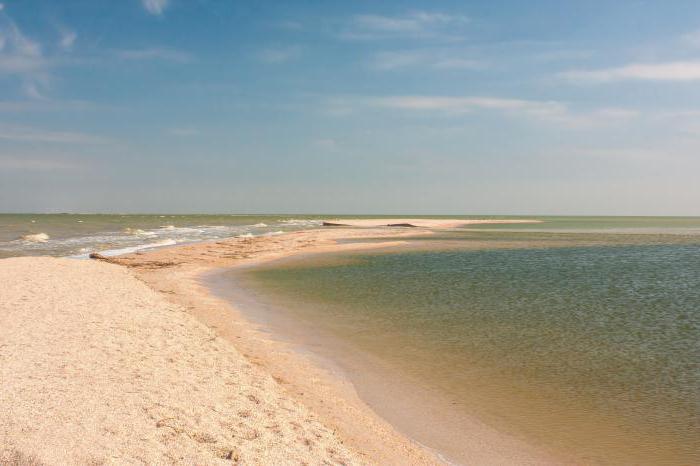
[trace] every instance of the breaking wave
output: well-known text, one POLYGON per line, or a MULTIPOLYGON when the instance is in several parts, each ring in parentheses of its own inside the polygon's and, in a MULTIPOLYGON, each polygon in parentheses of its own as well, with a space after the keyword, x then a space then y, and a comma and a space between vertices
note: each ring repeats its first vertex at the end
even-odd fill
POLYGON ((23 235, 20 240, 26 241, 32 243, 46 243, 50 238, 51 237, 47 234, 42 232, 43 233, 31 234, 23 235))

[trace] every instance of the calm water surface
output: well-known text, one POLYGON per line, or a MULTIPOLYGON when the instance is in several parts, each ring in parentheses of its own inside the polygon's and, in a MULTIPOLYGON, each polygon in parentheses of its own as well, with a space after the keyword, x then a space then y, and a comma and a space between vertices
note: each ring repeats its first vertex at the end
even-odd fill
MULTIPOLYGON (((248 286, 265 292, 256 297, 308 327, 329 334, 328 345, 335 339, 372 356, 415 383, 428 386, 465 415, 475 415, 491 425, 583 463, 612 464, 700 464, 700 238, 687 231, 695 226, 685 221, 681 235, 632 236, 622 245, 619 236, 610 236, 610 244, 564 246, 566 236, 551 241, 554 247, 542 247, 541 237, 533 247, 494 249, 488 247, 490 237, 496 246, 504 233, 511 242, 513 233, 483 232, 476 250, 456 247, 378 254, 349 254, 290 261, 246 272, 240 280, 248 286)), ((465 233, 464 246, 475 241, 473 233, 465 233)))

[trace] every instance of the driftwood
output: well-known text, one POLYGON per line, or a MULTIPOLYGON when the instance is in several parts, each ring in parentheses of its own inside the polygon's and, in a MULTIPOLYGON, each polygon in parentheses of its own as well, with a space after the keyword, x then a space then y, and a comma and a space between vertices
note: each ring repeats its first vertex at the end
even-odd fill
POLYGON ((386 226, 393 227, 409 227, 414 228, 417 226, 409 223, 397 223, 395 224, 389 224, 386 226))

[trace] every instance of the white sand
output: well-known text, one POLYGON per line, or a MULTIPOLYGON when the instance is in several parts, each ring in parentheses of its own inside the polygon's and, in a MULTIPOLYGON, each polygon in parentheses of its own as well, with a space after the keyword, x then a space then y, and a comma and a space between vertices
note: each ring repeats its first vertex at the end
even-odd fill
POLYGON ((329 222, 347 226, 371 228, 384 227, 388 225, 407 224, 422 228, 440 229, 445 228, 454 228, 472 225, 491 224, 518 224, 541 223, 539 220, 521 219, 438 219, 416 218, 378 218, 376 219, 336 219, 326 220, 329 222))
POLYGON ((237 457, 243 464, 352 464, 362 462, 329 429, 320 423, 309 410, 288 396, 268 374, 251 362, 180 307, 167 301, 131 275, 125 268, 100 262, 45 258, 17 258, 0 260, 0 438, 0 459, 13 449, 47 464, 231 464, 237 457))

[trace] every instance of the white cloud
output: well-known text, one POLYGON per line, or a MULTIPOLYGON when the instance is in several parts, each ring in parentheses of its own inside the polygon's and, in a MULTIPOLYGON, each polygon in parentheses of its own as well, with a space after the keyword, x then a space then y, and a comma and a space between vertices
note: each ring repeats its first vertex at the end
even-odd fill
POLYGON ((288 47, 270 48, 264 49, 259 53, 258 58, 261 62, 272 64, 277 64, 291 61, 301 57, 301 48, 298 46, 286 46, 288 47))
POLYGON ((561 73, 561 77, 574 81, 597 83, 601 83, 628 80, 663 81, 668 81, 683 82, 700 80, 700 62, 694 61, 679 61, 677 62, 655 63, 645 63, 629 64, 624 66, 597 70, 575 70, 561 73))
POLYGON ((497 110, 501 111, 553 117, 562 115, 566 113, 566 106, 561 103, 553 101, 537 101, 487 97, 454 97, 432 96, 400 96, 396 97, 386 97, 373 99, 371 104, 381 107, 407 110, 430 111, 441 111, 453 113, 464 113, 473 111, 477 109, 497 110))
POLYGON ((142 0, 142 4, 144 9, 149 13, 153 15, 157 15, 158 16, 162 14, 169 5, 169 0, 142 0))
POLYGON ((70 50, 74 44, 77 38, 77 33, 74 31, 66 29, 62 29, 60 32, 59 47, 65 50, 70 50))
POLYGON ((0 140, 5 140, 17 142, 48 143, 87 144, 98 144, 106 142, 104 138, 88 134, 76 132, 63 132, 46 130, 23 126, 8 125, 0 124, 0 140))
MULTIPOLYGON (((479 111, 495 112, 514 117, 522 117, 544 121, 572 129, 585 129, 627 122, 640 116, 638 111, 628 109, 607 107, 584 111, 573 111, 563 102, 476 96, 435 96, 414 95, 410 96, 376 97, 359 99, 360 105, 381 108, 399 110, 403 112, 428 113, 440 112, 447 115, 458 116, 479 111)), ((350 101, 345 100, 345 109, 356 109, 358 100, 352 108, 350 101)), ((330 102, 331 110, 339 105, 339 99, 330 102)))
POLYGON ((392 70, 401 68, 416 67, 427 67, 439 69, 480 69, 486 67, 482 62, 461 56, 458 52, 446 50, 408 50, 404 51, 378 52, 373 58, 371 63, 374 68, 385 70, 392 70))
POLYGON ((122 50, 115 51, 118 57, 124 60, 132 60, 136 61, 143 60, 154 60, 167 61, 179 63, 187 63, 191 61, 192 57, 187 53, 169 48, 152 47, 140 49, 122 50))
POLYGON ((348 28, 341 36, 348 39, 373 39, 385 37, 404 36, 432 36, 441 34, 446 27, 467 23, 469 18, 457 15, 449 15, 444 13, 416 11, 400 16, 392 16, 368 14, 354 16, 348 28))

